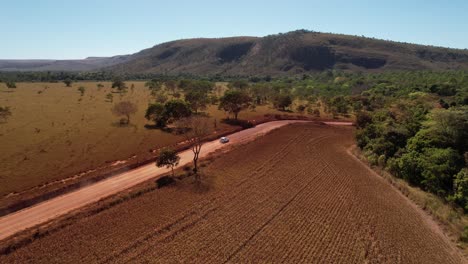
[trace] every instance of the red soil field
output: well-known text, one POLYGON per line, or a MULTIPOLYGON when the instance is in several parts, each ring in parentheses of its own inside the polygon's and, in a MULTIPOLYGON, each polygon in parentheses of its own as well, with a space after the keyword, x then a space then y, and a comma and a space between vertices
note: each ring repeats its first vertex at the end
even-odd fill
POLYGON ((71 223, 8 254, 0 256, 0 263, 52 263, 56 262, 111 263, 147 262, 168 263, 180 262, 213 263, 277 262, 301 263, 465 263, 465 259, 431 219, 396 190, 346 151, 354 144, 352 128, 310 124, 295 124, 277 130, 252 142, 212 159, 203 169, 202 183, 195 183, 191 177, 178 181, 175 185, 151 191, 97 213, 79 217, 71 223))

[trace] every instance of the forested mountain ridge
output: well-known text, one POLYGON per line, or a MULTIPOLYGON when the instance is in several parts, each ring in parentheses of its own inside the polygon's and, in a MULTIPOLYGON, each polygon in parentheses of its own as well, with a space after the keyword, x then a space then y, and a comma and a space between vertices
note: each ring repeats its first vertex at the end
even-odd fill
POLYGON ((0 60, 0 71, 92 71, 103 70, 119 74, 123 73, 136 74, 134 73, 212 75, 247 76, 258 75, 287 76, 333 69, 354 72, 380 72, 388 70, 468 70, 468 50, 463 50, 419 45, 362 37, 300 30, 283 34, 279 34, 262 37, 237 37, 209 39, 205 38, 178 40, 160 44, 131 55, 116 56, 108 58, 89 58, 84 60, 52 61, 12 61, 0 60))
POLYGON ((244 37, 213 39, 192 39, 176 41, 161 44, 132 55, 126 62, 108 67, 109 70, 121 73, 153 73, 176 74, 186 73, 198 75, 216 74, 223 75, 263 75, 282 76, 333 69, 356 72, 378 72, 389 70, 468 70, 468 51, 395 42, 354 36, 312 32, 302 30, 281 34, 268 36, 260 38, 252 37, 244 37))

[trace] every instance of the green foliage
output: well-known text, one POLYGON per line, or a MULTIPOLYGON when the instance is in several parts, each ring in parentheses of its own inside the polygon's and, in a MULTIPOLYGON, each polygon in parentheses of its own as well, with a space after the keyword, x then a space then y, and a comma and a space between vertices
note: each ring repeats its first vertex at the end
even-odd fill
POLYGON ((245 92, 238 90, 228 90, 220 99, 219 109, 221 109, 228 113, 233 113, 235 118, 237 121, 239 112, 248 108, 250 105, 252 101, 251 97, 245 92))
POLYGON ((79 91, 81 96, 84 96, 84 94, 86 90, 86 88, 82 86, 81 85, 78 89, 78 91, 79 91))
MULTIPOLYGON (((453 200, 459 204, 462 205, 465 211, 468 212, 468 167, 464 167, 455 177, 454 184, 454 189, 453 200)), ((467 234, 468 235, 468 231, 467 234)), ((467 237, 468 240, 468 236, 467 237)))
POLYGON ((189 117, 192 113, 188 104, 182 100, 177 99, 173 99, 165 103, 164 107, 165 109, 165 114, 169 121, 170 122, 181 119, 182 118, 189 117))
POLYGON ((17 88, 16 85, 16 83, 12 81, 8 81, 5 83, 7 87, 8 88, 10 89, 17 88))
POLYGON ((115 77, 114 79, 113 77, 111 88, 115 88, 120 92, 125 92, 127 88, 126 84, 125 83, 121 77, 115 77))
POLYGON ((292 99, 290 95, 286 94, 279 94, 281 95, 277 95, 273 102, 274 107, 279 110, 284 111, 291 106, 292 102, 292 99))
POLYGON ((213 90, 215 84, 209 81, 201 80, 181 80, 179 83, 179 88, 180 88, 186 92, 193 91, 197 91, 206 94, 213 90))
POLYGON ((176 151, 175 151, 171 149, 163 149, 159 154, 159 155, 156 161, 156 166, 158 167, 162 167, 166 166, 167 168, 171 168, 172 172, 172 176, 174 176, 174 167, 178 165, 180 160, 180 158, 176 151))
MULTIPOLYGON (((455 202, 467 210, 468 197, 466 162, 462 157, 468 150, 468 109, 465 105, 467 74, 462 72, 453 72, 437 73, 421 72, 419 73, 389 73, 376 75, 371 78, 367 77, 363 82, 374 82, 373 88, 363 91, 359 97, 352 97, 356 109, 360 109, 356 114, 356 123, 357 127, 356 136, 357 144, 365 153, 371 163, 386 168, 395 175, 404 179, 411 184, 451 201, 455 202)), ((332 99, 327 102, 331 105, 332 99)))
POLYGON ((154 79, 145 83, 145 87, 149 87, 147 88, 153 91, 159 91, 162 87, 162 83, 159 81, 154 79))
POLYGON ((185 95, 185 99, 190 106, 192 110, 196 113, 200 110, 204 110, 206 109, 206 105, 209 103, 209 99, 207 93, 201 90, 197 90, 193 89, 195 90, 191 90, 185 95))
POLYGON ((249 83, 247 81, 243 80, 237 80, 228 84, 228 87, 232 89, 237 89, 244 90, 248 88, 249 87, 249 83))
POLYGON ((167 119, 165 115, 165 108, 163 104, 161 103, 157 103, 153 104, 150 104, 147 109, 145 114, 145 118, 154 122, 155 122, 156 126, 158 127, 162 127, 166 126, 167 119))
POLYGON ((191 114, 190 106, 185 102, 181 100, 177 99, 172 100, 168 101, 164 104, 160 103, 150 104, 146 110, 145 119, 154 121, 157 127, 164 127, 168 124, 186 117, 189 117, 191 114))
POLYGON ((372 119, 371 115, 367 112, 363 111, 358 111, 356 115, 356 126, 358 129, 362 129, 366 127, 368 124, 372 123, 372 119))
POLYGON ((66 86, 67 87, 71 87, 72 85, 72 80, 68 78, 63 81, 66 86))

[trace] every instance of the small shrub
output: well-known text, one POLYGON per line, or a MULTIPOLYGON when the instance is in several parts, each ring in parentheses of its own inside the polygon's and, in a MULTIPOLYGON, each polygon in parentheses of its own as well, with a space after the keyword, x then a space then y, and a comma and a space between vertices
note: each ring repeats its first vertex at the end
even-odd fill
POLYGON ((465 225, 464 230, 461 235, 460 237, 460 241, 465 242, 463 243, 468 243, 468 226, 466 226, 465 225))
POLYGON ((125 118, 121 118, 119 122, 120 125, 123 126, 127 125, 128 124, 128 120, 125 118))
POLYGON ((378 158, 377 162, 379 166, 384 168, 386 164, 386 156, 384 155, 380 155, 378 158))
POLYGON ((172 177, 168 176, 164 176, 156 180, 157 188, 159 189, 165 186, 171 185, 171 184, 175 183, 175 181, 172 177))

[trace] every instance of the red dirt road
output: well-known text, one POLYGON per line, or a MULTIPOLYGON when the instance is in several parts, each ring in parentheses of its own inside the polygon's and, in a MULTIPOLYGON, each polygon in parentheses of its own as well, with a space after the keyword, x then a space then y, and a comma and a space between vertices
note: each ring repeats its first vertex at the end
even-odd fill
MULTIPOLYGON (((82 207, 146 181, 169 172, 171 170, 164 168, 158 168, 153 164, 150 164, 128 171, 78 190, 52 199, 33 206, 5 216, 0 218, 0 240, 10 237, 18 232, 38 225, 82 207)), ((292 123, 305 122, 296 120, 283 120, 270 122, 258 125, 256 127, 238 132, 229 136, 230 140, 229 144, 223 145, 217 140, 209 142, 203 145, 201 155, 201 159, 208 154, 230 145, 248 142, 272 130, 292 123)), ((192 161, 193 155, 191 149, 180 153, 180 160, 179 167, 186 165, 192 161)), ((348 123, 342 123, 348 125, 348 123)))

